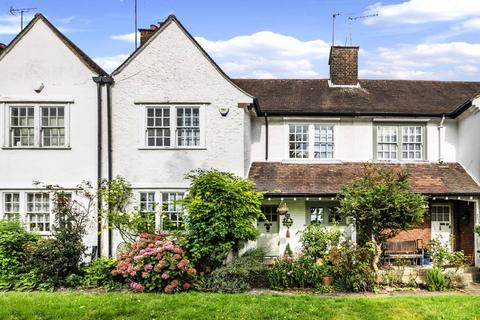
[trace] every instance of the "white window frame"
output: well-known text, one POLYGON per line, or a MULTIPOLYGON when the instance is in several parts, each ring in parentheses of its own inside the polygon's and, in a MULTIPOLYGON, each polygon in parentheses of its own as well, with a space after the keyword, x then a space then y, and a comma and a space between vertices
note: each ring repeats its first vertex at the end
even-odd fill
POLYGON ((184 198, 185 196, 185 192, 176 191, 172 192, 166 191, 162 191, 161 194, 162 203, 161 208, 162 214, 164 214, 168 215, 170 222, 174 224, 177 228, 180 227, 180 224, 185 222, 185 210, 181 204, 173 204, 175 207, 175 212, 174 210, 170 210, 170 205, 171 200, 170 199, 170 195, 175 195, 175 200, 172 201, 177 201, 184 198), (172 220, 171 217, 172 214, 176 214, 177 218, 176 220, 172 220), (169 202, 164 203, 164 195, 165 195, 169 198, 167 201, 169 202), (167 206, 167 210, 164 210, 164 206, 167 206), (180 207, 180 210, 178 210, 178 207, 180 207))
POLYGON ((336 139, 337 134, 336 129, 337 126, 333 123, 323 122, 292 122, 290 121, 285 123, 286 151, 285 158, 291 161, 307 161, 324 162, 328 162, 335 161, 336 157, 335 149, 336 139), (307 126, 308 128, 307 132, 308 136, 307 149, 308 153, 308 157, 302 158, 294 158, 290 157, 290 126, 307 126), (324 144, 331 145, 332 149, 332 156, 324 158, 318 157, 317 159, 315 156, 316 149, 315 134, 315 127, 320 127, 331 128, 332 132, 332 141, 320 142, 320 144, 324 144))
MULTIPOLYGON (((51 234, 53 222, 53 216, 52 212, 53 208, 53 201, 52 197, 50 193, 46 191, 26 191, 24 200, 25 204, 25 223, 28 230, 37 232, 41 235, 47 235, 51 234), (48 204, 48 212, 44 211, 29 211, 28 205, 29 203, 28 198, 30 194, 34 195, 38 194, 47 195, 48 199, 47 198, 48 204), (40 215, 38 214, 45 215, 44 220, 42 220, 44 224, 48 223, 48 230, 43 230, 41 231, 31 227, 31 215, 40 215)), ((38 223, 37 219, 34 223, 38 223)))
POLYGON ((427 132, 425 124, 413 123, 403 123, 399 124, 393 123, 374 123, 374 136, 373 134, 374 142, 374 158, 376 161, 387 162, 419 162, 426 161, 427 153, 426 146, 427 148, 427 132), (413 128, 419 127, 421 131, 420 136, 421 142, 403 142, 403 132, 404 128, 413 128), (396 131, 396 142, 379 142, 379 128, 388 128, 394 128, 396 131), (404 145, 408 144, 416 144, 420 145, 420 158, 403 158, 404 145), (387 158, 379 157, 379 144, 392 145, 396 144, 396 158, 387 158))
POLYGON ((22 193, 13 191, 11 192, 6 192, 2 193, 2 204, 3 202, 2 218, 7 220, 14 219, 20 219, 21 205, 21 194, 22 193), (19 200, 15 201, 10 201, 11 205, 16 204, 18 208, 18 210, 17 211, 13 210, 7 210, 7 197, 8 195, 12 196, 17 195, 19 200))
MULTIPOLYGON (((155 213, 155 228, 157 232, 162 230, 162 221, 161 217, 164 212, 163 211, 164 203, 163 198, 163 194, 182 194, 184 198, 186 194, 186 190, 182 189, 167 189, 161 188, 163 189, 137 189, 136 194, 138 207, 136 208, 141 211, 141 193, 154 193, 154 208, 153 212, 155 213)), ((178 212, 182 212, 185 217, 186 212, 184 208, 183 210, 178 212)), ((151 212, 150 210, 145 212, 151 212)))
POLYGON ((3 149, 70 149, 70 107, 71 103, 47 102, 49 103, 31 103, 33 102, 23 103, 14 102, 10 103, 3 103, 4 109, 3 115, 4 131, 3 149), (21 108, 24 107, 30 107, 34 109, 34 144, 31 146, 14 146, 11 134, 12 122, 12 112, 13 108, 21 108), (42 117, 42 108, 45 107, 64 108, 64 137, 65 141, 63 146, 43 146, 42 117))
POLYGON ((205 134, 206 130, 205 119, 205 106, 193 103, 191 104, 163 104, 161 103, 157 104, 151 103, 153 104, 141 104, 142 108, 141 117, 141 123, 143 123, 141 135, 142 136, 141 141, 143 141, 140 149, 161 149, 163 150, 168 149, 172 150, 193 149, 206 149, 206 143, 205 134), (170 119, 169 123, 170 135, 170 146, 149 146, 148 143, 147 123, 148 111, 149 108, 169 108, 170 112, 170 119), (199 129, 200 131, 199 136, 200 140, 198 146, 187 146, 179 145, 178 140, 177 111, 179 108, 195 108, 199 110, 199 129))

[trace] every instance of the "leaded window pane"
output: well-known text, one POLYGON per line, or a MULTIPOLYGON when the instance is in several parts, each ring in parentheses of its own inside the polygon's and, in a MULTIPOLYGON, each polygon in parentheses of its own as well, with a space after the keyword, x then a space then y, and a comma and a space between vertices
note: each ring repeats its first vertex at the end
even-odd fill
POLYGON ((34 146, 35 142, 34 117, 34 107, 11 107, 10 132, 11 147, 26 147, 34 146))
POLYGON ((143 211, 151 212, 155 211, 155 205, 156 207, 155 198, 155 193, 153 192, 141 192, 140 195, 140 210, 143 211))
POLYGON ((407 126, 402 128, 402 159, 418 160, 422 160, 422 127, 418 126, 407 126))
POLYGON ((9 220, 14 219, 18 219, 19 217, 20 205, 20 197, 19 193, 5 193, 4 196, 4 218, 9 220))
POLYGON ((397 133, 397 127, 393 126, 378 126, 377 129, 377 158, 380 160, 393 160, 397 159, 398 146, 397 133))
POLYGON ((166 216, 171 224, 172 224, 177 228, 183 227, 184 223, 184 212, 183 205, 179 202, 184 198, 184 193, 162 193, 162 211, 166 216))
POLYGON ((315 158, 324 159, 332 159, 334 156, 334 139, 333 126, 329 126, 315 125, 314 130, 315 134, 314 139, 314 151, 315 149, 314 156, 315 158))
POLYGON ((48 193, 27 193, 27 213, 29 224, 29 228, 31 231, 35 230, 43 232, 47 232, 50 231, 50 201, 48 193))
POLYGON ((41 123, 42 141, 42 145, 47 147, 54 146, 65 146, 65 116, 64 107, 41 107, 41 123))

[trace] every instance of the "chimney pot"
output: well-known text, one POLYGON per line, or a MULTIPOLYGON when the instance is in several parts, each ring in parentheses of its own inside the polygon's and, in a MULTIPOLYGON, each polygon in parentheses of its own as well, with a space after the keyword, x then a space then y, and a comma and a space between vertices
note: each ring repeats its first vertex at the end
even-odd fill
POLYGON ((155 24, 151 24, 150 26, 150 30, 156 31, 157 29, 158 31, 158 26, 155 24))
POLYGON ((139 29, 140 35, 140 46, 143 46, 151 37, 158 29, 159 28, 155 25, 154 24, 150 25, 150 28, 146 29, 139 29))
POLYGON ((359 47, 335 46, 331 47, 329 62, 330 68, 330 80, 332 85, 337 86, 358 86, 358 57, 359 47))

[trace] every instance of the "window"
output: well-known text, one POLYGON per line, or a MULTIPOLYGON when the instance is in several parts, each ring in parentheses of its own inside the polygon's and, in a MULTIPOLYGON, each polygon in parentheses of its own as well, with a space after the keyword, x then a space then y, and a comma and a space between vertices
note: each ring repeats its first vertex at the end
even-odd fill
POLYGON ((422 160, 422 127, 418 126, 408 126, 406 127, 402 127, 402 142, 403 146, 402 151, 402 155, 403 159, 422 160))
POLYGON ((147 146, 161 147, 165 147, 170 146, 171 142, 170 119, 170 109, 167 107, 148 107, 147 110, 147 146))
POLYGON ((153 192, 141 192, 140 195, 140 210, 146 212, 151 212, 155 211, 155 205, 156 207, 155 198, 155 193, 153 192))
POLYGON ((327 225, 332 225, 337 223, 342 225, 346 225, 346 219, 342 218, 337 209, 334 207, 326 205, 327 206, 310 207, 310 223, 317 223, 327 225))
MULTIPOLYGON (((273 222, 278 222, 278 217, 277 208, 279 208, 275 205, 263 205, 265 206, 261 206, 261 210, 265 217, 266 217, 266 221, 273 222)), ((260 219, 260 221, 265 221, 262 219, 260 219)))
POLYGON ((148 106, 146 109, 146 147, 173 148, 193 148, 202 146, 201 129, 201 116, 200 107, 190 106, 148 106))
POLYGON ((42 232, 46 232, 50 231, 50 203, 49 194, 45 193, 27 193, 27 208, 26 212, 28 217, 28 223, 30 231, 35 230, 42 232))
POLYGON ((34 146, 35 142, 34 112, 34 107, 12 107, 11 110, 10 135, 11 135, 11 146, 16 147, 27 147, 34 146))
POLYGON ((310 210, 310 223, 319 223, 319 224, 323 223, 324 219, 323 215, 324 213, 324 208, 322 207, 311 207, 310 210))
POLYGON ((289 158, 309 158, 309 153, 308 151, 309 147, 309 142, 308 125, 289 125, 289 158))
POLYGON ((424 138, 423 136, 425 131, 423 126, 413 125, 399 126, 401 125, 385 125, 376 127, 376 159, 388 161, 397 160, 423 160, 424 156, 423 144, 424 138))
POLYGON ((199 108, 191 107, 178 107, 177 110, 177 146, 200 146, 200 131, 199 112, 199 108))
POLYGON ((334 146, 333 135, 333 126, 328 126, 314 125, 315 133, 315 138, 314 142, 315 152, 314 157, 317 159, 333 159, 333 150, 334 146))
POLYGON ((4 218, 9 220, 14 219, 18 219, 19 217, 20 205, 20 197, 19 193, 5 193, 4 196, 4 218))
POLYGON ((432 221, 437 222, 450 222, 450 206, 444 205, 446 206, 432 206, 431 211, 431 217, 432 221))
POLYGON ((288 157, 291 159, 334 159, 334 125, 308 124, 289 124, 289 153, 288 157))
POLYGON ((61 148, 66 147, 67 143, 66 134, 66 106, 48 106, 34 105, 32 106, 10 106, 9 130, 10 134, 9 141, 9 146, 13 148, 23 148, 37 147, 53 148, 51 147, 61 148))
POLYGON ((42 145, 46 147, 56 147, 65 145, 65 114, 64 107, 42 107, 41 110, 42 114, 41 123, 42 145))
POLYGON ((164 228, 166 223, 172 224, 174 228, 179 228, 183 227, 184 221, 184 216, 183 207, 178 201, 182 199, 184 195, 183 193, 162 193, 162 210, 164 214, 168 219, 167 221, 164 221, 164 228))

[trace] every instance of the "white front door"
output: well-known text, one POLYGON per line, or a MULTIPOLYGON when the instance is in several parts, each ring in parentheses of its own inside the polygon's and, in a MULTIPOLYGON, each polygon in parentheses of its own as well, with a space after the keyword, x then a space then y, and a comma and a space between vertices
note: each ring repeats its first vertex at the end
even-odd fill
POLYGON ((431 212, 431 224, 432 240, 437 240, 444 244, 451 250, 453 249, 452 246, 451 236, 452 232, 452 211, 450 205, 433 205, 431 212))
POLYGON ((257 247, 266 249, 266 256, 274 257, 279 256, 279 217, 277 211, 277 206, 271 205, 266 205, 261 208, 267 220, 259 220, 257 223, 257 227, 260 234, 257 240, 257 247))

